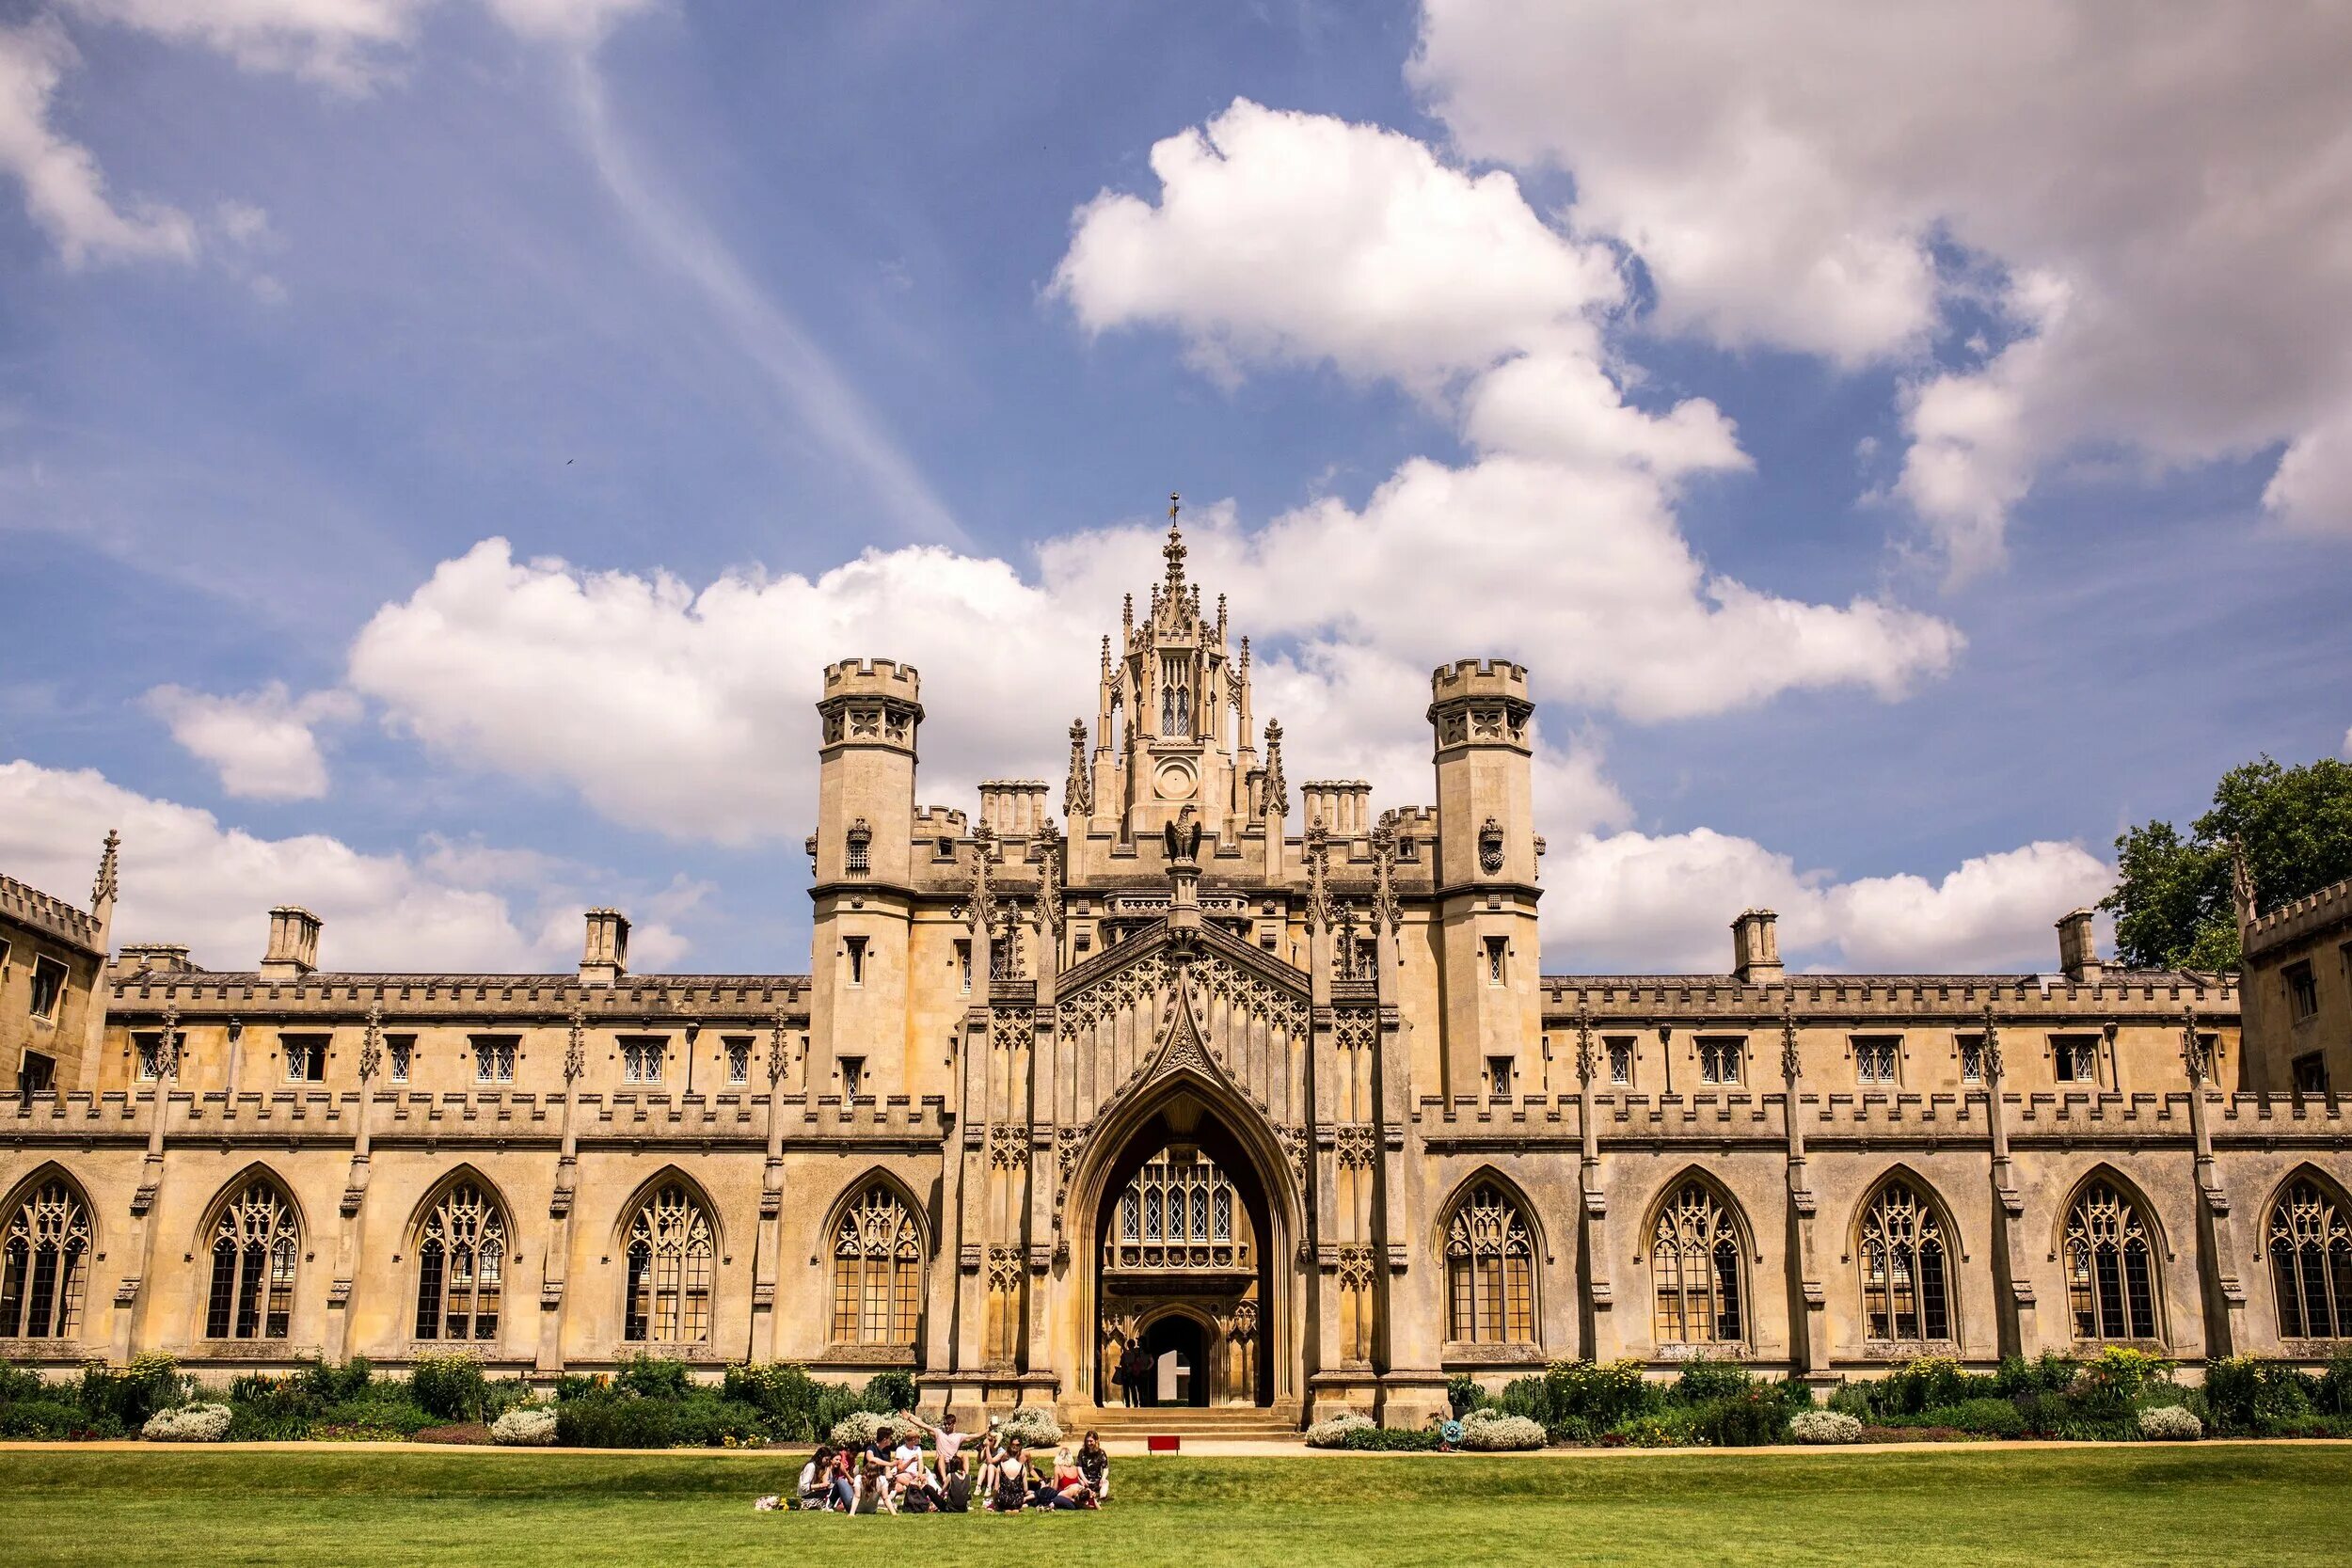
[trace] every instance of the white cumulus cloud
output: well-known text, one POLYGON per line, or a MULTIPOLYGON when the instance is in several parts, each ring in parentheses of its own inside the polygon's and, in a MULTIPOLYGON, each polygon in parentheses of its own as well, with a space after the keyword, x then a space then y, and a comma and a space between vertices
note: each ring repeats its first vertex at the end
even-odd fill
POLYGON ((94 261, 156 257, 185 261, 197 254, 197 230, 186 214, 161 204, 135 203, 126 211, 109 196, 103 172, 91 152, 56 129, 51 119, 56 88, 81 59, 62 28, 50 17, 38 17, 21 26, 0 28, 0 168, 21 183, 27 214, 48 236, 68 267, 94 261))
POLYGON ((355 721, 361 711, 358 699, 343 690, 323 690, 295 698, 282 682, 272 681, 250 692, 217 696, 169 685, 151 689, 143 699, 144 706, 167 723, 179 745, 217 770, 223 790, 230 796, 269 800, 314 800, 326 794, 329 775, 316 731, 324 724, 355 721))
MULTIPOLYGON (((93 770, 55 770, 23 760, 0 764, 0 865, 19 879, 75 903, 86 904, 101 841, 110 829, 122 832, 120 902, 112 932, 116 943, 174 940, 191 944, 197 962, 215 969, 250 969, 265 949, 269 907, 298 902, 323 917, 322 959, 329 968, 509 972, 569 968, 579 958, 581 910, 620 891, 580 870, 532 863, 533 880, 517 886, 515 862, 483 858, 479 847, 429 843, 421 856, 360 851, 330 836, 310 834, 271 840, 223 825, 209 812, 132 792, 93 770)), ((675 960, 687 944, 661 914, 679 906, 673 889, 632 931, 632 965, 650 971, 675 960)))
POLYGON ((2352 131, 2344 85, 2352 71, 2352 10, 2341 6, 2104 5, 1994 0, 1965 7, 1834 7, 1798 0, 1693 8, 1620 0, 1428 0, 1409 75, 1465 154, 1574 175, 1573 232, 1614 239, 1637 256, 1656 288, 1658 323, 1731 345, 1785 345, 1851 366, 1892 360, 1921 383, 1908 404, 1913 448, 1899 489, 1961 577, 1998 562, 2009 515, 2041 472, 2087 444, 2122 443, 2166 466, 2289 449, 2265 505, 2298 529, 2352 531, 2352 464, 2342 456, 2352 406, 2352 131), (2005 340, 1988 358, 1930 369, 1923 355, 1963 308, 1989 306, 2005 340))

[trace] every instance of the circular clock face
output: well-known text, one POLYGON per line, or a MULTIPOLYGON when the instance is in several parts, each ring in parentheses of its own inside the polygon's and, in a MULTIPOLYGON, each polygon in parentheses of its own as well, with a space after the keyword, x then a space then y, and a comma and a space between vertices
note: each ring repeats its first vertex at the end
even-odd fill
POLYGON ((1154 786, 1158 797, 1163 800, 1175 800, 1189 799, 1195 791, 1196 776, 1190 766, 1181 761, 1170 760, 1163 763, 1154 773, 1154 786))

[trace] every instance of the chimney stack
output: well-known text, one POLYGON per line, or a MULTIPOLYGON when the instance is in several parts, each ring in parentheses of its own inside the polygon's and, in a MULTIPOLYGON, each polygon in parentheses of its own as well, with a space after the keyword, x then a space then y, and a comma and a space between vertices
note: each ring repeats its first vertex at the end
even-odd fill
POLYGON ((2105 966, 2097 955, 2093 926, 2093 911, 2078 907, 2057 921, 2059 942, 2060 969, 2068 980, 2079 984, 2096 985, 2102 978, 2105 966))
POLYGON ((262 978, 277 980, 299 979, 316 972, 321 919, 299 906, 281 906, 271 910, 267 947, 259 971, 262 978))
POLYGON ((578 976, 584 985, 615 985, 626 974, 629 920, 617 910, 602 908, 587 911, 585 941, 578 976))
POLYGON ((1752 908, 1742 912, 1731 925, 1734 940, 1734 976, 1742 983, 1772 984, 1783 980, 1784 969, 1777 946, 1775 911, 1752 908))

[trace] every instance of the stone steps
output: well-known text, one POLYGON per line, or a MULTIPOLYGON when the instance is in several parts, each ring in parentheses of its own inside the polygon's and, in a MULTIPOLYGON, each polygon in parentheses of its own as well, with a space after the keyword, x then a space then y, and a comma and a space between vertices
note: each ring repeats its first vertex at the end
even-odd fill
POLYGON ((1152 1408, 1104 1407, 1078 1413, 1078 1418, 1064 1425, 1073 1435, 1093 1429, 1107 1438, 1135 1438, 1167 1434, 1200 1438, 1294 1438, 1299 1430, 1292 1419, 1270 1410, 1254 1407, 1172 1407, 1152 1408))

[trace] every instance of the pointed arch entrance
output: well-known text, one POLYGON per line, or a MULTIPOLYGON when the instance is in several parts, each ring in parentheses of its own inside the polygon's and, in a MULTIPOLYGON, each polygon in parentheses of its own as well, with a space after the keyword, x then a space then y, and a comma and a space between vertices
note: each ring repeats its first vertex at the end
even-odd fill
POLYGON ((1285 1264, 1295 1233, 1288 1169, 1268 1127, 1206 1075, 1180 1070, 1106 1128, 1091 1175, 1073 1196, 1084 1227, 1076 1241, 1080 1294, 1075 1361, 1084 1402, 1114 1405, 1121 1401, 1120 1359, 1140 1347, 1152 1357, 1137 1402, 1269 1406, 1295 1402, 1295 1280, 1285 1264))

